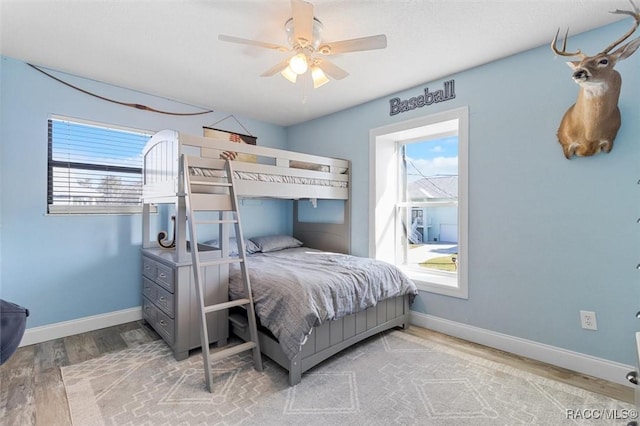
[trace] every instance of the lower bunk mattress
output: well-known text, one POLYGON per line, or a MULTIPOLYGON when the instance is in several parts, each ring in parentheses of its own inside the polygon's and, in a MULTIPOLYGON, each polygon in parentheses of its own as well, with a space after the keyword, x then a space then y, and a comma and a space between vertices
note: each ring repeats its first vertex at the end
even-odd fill
MULTIPOLYGON (((303 247, 297 247, 271 252, 247 255, 247 263, 256 313, 260 322, 277 340, 285 356, 291 361, 298 354, 314 328, 349 315, 365 311, 383 301, 408 294, 410 304, 417 293, 416 285, 399 269, 388 263, 372 259, 320 251, 303 247)), ((241 274, 239 267, 231 268, 229 293, 232 300, 244 297, 241 274)))

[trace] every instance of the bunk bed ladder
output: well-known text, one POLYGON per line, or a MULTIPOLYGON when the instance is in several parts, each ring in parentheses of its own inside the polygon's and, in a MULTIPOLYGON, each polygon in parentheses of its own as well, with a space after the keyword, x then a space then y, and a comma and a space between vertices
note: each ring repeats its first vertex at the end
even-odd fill
MULTIPOLYGON (((198 308, 198 314, 206 387, 209 392, 213 392, 212 363, 245 351, 252 350, 253 354, 254 368, 258 371, 262 371, 262 362, 258 338, 256 319, 250 282, 246 262, 245 248, 238 206, 238 201, 235 190, 233 167, 231 161, 225 161, 225 176, 220 182, 200 181, 190 176, 189 169, 189 157, 182 155, 182 170, 185 186, 184 191, 191 244, 192 265, 198 308), (235 307, 246 308, 250 335, 250 340, 241 344, 231 345, 211 354, 209 350, 207 323, 207 314, 235 307), (240 266, 244 289, 245 298, 212 305, 205 305, 203 286, 204 266, 238 263, 240 266), (234 225, 238 252, 238 256, 217 258, 203 261, 197 242, 197 226, 206 224, 222 226, 234 225), (196 212, 218 212, 218 220, 201 220, 196 217, 196 212)), ((222 238, 219 238, 221 249, 223 246, 222 238)))

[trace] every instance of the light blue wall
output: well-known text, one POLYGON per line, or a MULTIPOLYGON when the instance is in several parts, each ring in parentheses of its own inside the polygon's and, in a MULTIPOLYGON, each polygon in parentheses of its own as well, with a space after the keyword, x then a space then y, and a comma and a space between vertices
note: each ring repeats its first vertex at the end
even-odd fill
MULTIPOLYGON (((563 58, 555 58, 547 45, 539 48, 388 96, 345 111, 289 128, 289 149, 352 159, 352 251, 358 255, 368 255, 369 163, 369 130, 416 117, 467 105, 470 113, 469 188, 469 299, 465 300, 421 292, 412 309, 450 320, 627 364, 635 364, 634 334, 640 325, 634 314, 640 309, 640 273, 635 269, 640 260, 640 229, 636 221, 640 214, 640 138, 640 52, 617 65, 623 77, 623 89, 619 104, 624 119, 612 154, 566 160, 554 135, 563 113, 575 100, 578 89, 563 58), (388 100, 397 96, 406 100, 428 87, 433 91, 448 79, 455 79, 457 98, 390 117, 388 100), (580 328, 580 309, 596 311, 599 331, 587 331, 580 328)), ((628 29, 628 21, 606 27, 571 38, 571 45, 594 54, 628 29)), ((433 60, 446 60, 446 55, 442 55, 433 60)))
MULTIPOLYGON (((101 101, 69 88, 48 78, 19 61, 5 57, 0 59, 1 79, 0 186, 0 251, 1 257, 0 297, 28 307, 31 313, 27 324, 28 328, 141 306, 140 273, 141 215, 92 215, 54 216, 46 214, 47 176, 47 120, 50 114, 55 114, 155 131, 168 128, 193 134, 201 134, 203 125, 210 125, 230 114, 222 112, 192 117, 177 117, 146 112, 101 101)), ((246 236, 263 235, 270 232, 291 233, 291 202, 261 201, 241 206, 246 236)), ((65 76, 66 81, 104 96, 127 102, 144 104, 159 109, 171 111, 195 111, 192 107, 88 80, 65 76)), ((237 116, 238 120, 257 137, 259 145, 286 148, 286 130, 282 127, 237 116)), ((227 130, 243 132, 233 120, 226 120, 216 126, 227 130)))

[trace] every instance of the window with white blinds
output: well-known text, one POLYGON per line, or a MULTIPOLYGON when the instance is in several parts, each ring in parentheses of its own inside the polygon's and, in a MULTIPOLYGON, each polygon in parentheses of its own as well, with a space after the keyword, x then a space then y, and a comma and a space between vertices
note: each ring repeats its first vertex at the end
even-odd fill
POLYGON ((142 177, 142 149, 153 134, 150 132, 60 117, 53 117, 48 120, 48 192, 47 197, 48 213, 53 214, 78 213, 135 213, 141 211, 142 177))

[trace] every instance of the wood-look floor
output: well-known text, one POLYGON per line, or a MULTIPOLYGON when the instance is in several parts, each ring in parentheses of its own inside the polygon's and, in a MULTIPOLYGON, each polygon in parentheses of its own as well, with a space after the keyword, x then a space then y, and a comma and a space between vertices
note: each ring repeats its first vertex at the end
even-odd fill
MULTIPOLYGON (((63 426, 71 424, 66 394, 60 372, 60 367, 78 363, 111 352, 137 346, 161 338, 143 320, 19 348, 16 352, 4 365, 0 366, 0 424, 8 426, 63 426)), ((469 342, 418 327, 412 326, 406 332, 418 337, 435 341, 462 351, 548 378, 572 385, 630 403, 634 400, 633 390, 629 387, 612 383, 469 342)))

